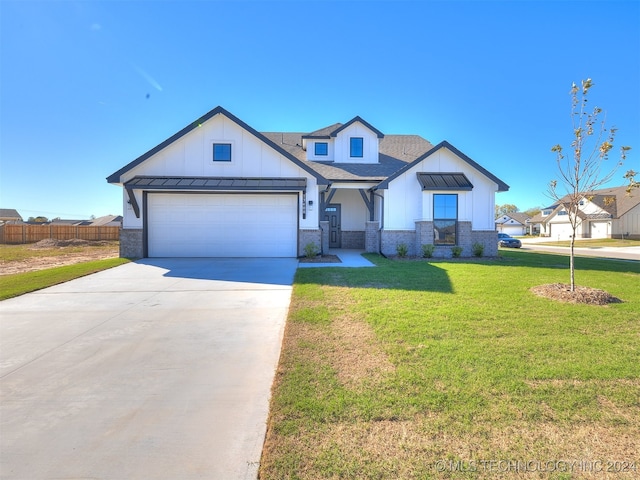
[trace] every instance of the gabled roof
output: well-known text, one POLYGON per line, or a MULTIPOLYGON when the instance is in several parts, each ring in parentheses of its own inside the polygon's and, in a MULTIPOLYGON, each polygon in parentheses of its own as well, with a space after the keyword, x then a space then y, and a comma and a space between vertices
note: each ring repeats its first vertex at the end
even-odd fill
POLYGON ((393 180, 415 166, 420 162, 440 149, 445 148, 451 151, 464 161, 490 179, 498 185, 498 191, 508 191, 509 187, 508 185, 478 164, 469 157, 450 144, 446 141, 443 141, 396 172, 378 185, 375 189, 384 189, 388 188, 389 182, 393 180))
POLYGON ((319 185, 326 185, 333 182, 366 182, 379 184, 374 188, 386 188, 389 182, 417 163, 441 148, 447 148, 474 168, 498 184, 499 191, 506 191, 510 187, 447 142, 442 142, 435 147, 429 142, 418 135, 384 135, 357 115, 346 124, 337 123, 311 133, 279 132, 258 132, 223 108, 218 106, 124 167, 107 177, 108 183, 122 183, 122 175, 134 168, 216 115, 220 113, 316 178, 319 185), (349 163, 313 161, 307 160, 307 154, 302 145, 304 138, 331 138, 355 122, 360 122, 379 136, 379 155, 377 163, 349 163))
POLYGON ((0 219, 18 219, 22 220, 22 218, 20 214, 14 209, 8 209, 0 208, 0 219))
POLYGON ((342 127, 343 123, 337 123, 332 125, 315 131, 305 135, 302 135, 301 139, 330 139, 332 135, 331 134, 338 128, 342 127))
POLYGON ((356 116, 345 124, 342 125, 330 133, 330 137, 336 137, 338 133, 345 129, 354 123, 358 122, 361 123, 377 135, 378 138, 383 138, 384 134, 370 124, 360 117, 356 116))
MULTIPOLYGON (((632 190, 631 194, 627 193, 627 186, 622 186, 618 187, 608 188, 586 192, 582 197, 601 208, 603 212, 592 214, 584 214, 581 210, 577 213, 581 218, 593 220, 607 218, 619 218, 640 204, 640 192, 632 190)), ((539 223, 545 223, 556 215, 561 209, 565 208, 569 201, 570 195, 567 195, 560 199, 558 203, 548 208, 554 208, 553 212, 549 215, 543 218, 539 223)))
POLYGON ((521 212, 510 212, 512 213, 502 214, 500 219, 496 219, 496 223, 504 223, 509 220, 504 220, 505 217, 514 220, 522 225, 526 225, 527 221, 529 221, 531 217, 525 213, 521 212))
POLYGON ((312 169, 268 138, 220 106, 218 106, 182 129, 155 147, 106 178, 109 183, 120 183, 122 175, 178 140, 202 124, 216 115, 221 114, 241 127, 309 173, 317 178, 318 184, 326 184, 326 181, 312 169))
POLYGON ((379 163, 368 164, 311 161, 307 160, 307 153, 302 149, 301 140, 307 134, 290 132, 262 132, 265 136, 297 158, 331 182, 338 181, 370 181, 381 182, 425 152, 432 148, 432 144, 418 135, 386 135, 379 140, 379 163))

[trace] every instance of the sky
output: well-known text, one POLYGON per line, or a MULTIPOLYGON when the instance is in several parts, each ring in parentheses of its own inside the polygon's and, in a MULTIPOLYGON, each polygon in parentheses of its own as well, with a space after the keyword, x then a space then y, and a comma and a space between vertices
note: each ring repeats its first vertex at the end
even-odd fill
POLYGON ((569 145, 572 139, 570 84, 592 77, 590 104, 604 109, 607 127, 617 126, 616 147, 632 146, 626 161, 609 186, 623 185, 626 169, 640 170, 640 0, 616 1, 316 1, 114 0, 108 1, 0 0, 0 208, 15 208, 26 219, 32 216, 74 219, 122 213, 122 188, 106 183, 106 177, 149 150, 219 104, 257 130, 309 132, 359 116, 385 134, 419 134, 433 144, 446 140, 509 185, 511 190, 496 195, 496 204, 514 204, 522 211, 551 204, 546 186, 558 176, 553 144, 569 145))

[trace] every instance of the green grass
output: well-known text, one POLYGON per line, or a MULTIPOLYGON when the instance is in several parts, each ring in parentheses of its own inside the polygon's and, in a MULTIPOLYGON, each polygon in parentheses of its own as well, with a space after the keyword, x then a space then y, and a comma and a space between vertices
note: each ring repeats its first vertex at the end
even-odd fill
MULTIPOLYGON (((640 460, 640 412, 640 267, 639 263, 577 258, 576 284, 604 289, 624 302, 603 306, 563 304, 535 296, 528 290, 535 285, 568 282, 568 257, 506 251, 497 260, 421 261, 394 261, 371 255, 377 269, 299 269, 296 276, 282 355, 273 394, 267 441, 261 465, 261 478, 495 478, 495 472, 437 472, 434 467, 440 460, 469 462, 494 459, 533 460, 615 460, 640 460)), ((574 478, 554 474, 540 478, 574 478)))
POLYGON ((110 259, 98 260, 30 272, 0 276, 0 301, 13 297, 68 281, 83 276, 130 262, 128 259, 118 258, 112 258, 110 259))

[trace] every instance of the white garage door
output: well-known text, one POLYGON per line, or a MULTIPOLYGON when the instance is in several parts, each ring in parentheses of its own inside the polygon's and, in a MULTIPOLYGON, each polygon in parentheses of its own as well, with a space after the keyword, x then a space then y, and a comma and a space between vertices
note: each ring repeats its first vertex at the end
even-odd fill
POLYGON ((178 194, 150 193, 147 199, 148 257, 297 257, 297 194, 178 194))
POLYGON ((591 238, 609 238, 609 226, 607 221, 602 222, 590 222, 590 234, 591 238))
MULTIPOLYGON (((568 223, 553 223, 549 225, 550 231, 550 237, 554 240, 569 240, 573 234, 572 226, 568 223)), ((578 226, 577 232, 579 232, 579 228, 578 226)))

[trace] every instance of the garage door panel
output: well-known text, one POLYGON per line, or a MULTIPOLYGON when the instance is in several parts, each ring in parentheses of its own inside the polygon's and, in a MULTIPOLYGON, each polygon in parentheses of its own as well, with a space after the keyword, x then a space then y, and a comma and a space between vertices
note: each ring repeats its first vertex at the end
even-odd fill
POLYGON ((150 257, 189 256, 216 257, 259 257, 263 256, 292 257, 297 255, 297 195, 237 194, 148 194, 148 253, 150 257))

